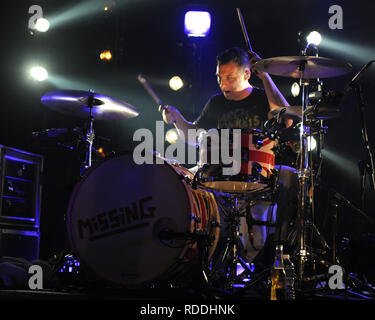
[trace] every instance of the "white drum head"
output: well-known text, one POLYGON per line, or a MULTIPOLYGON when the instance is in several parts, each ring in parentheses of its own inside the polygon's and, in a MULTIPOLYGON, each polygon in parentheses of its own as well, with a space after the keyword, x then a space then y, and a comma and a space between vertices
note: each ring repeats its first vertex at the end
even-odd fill
POLYGON ((190 231, 190 200, 185 186, 171 166, 167 164, 151 164, 137 165, 130 154, 105 161, 90 170, 80 183, 76 187, 70 200, 68 214, 68 231, 71 244, 83 264, 94 273, 105 281, 117 284, 139 284, 151 281, 163 275, 175 262, 183 248, 170 248, 160 241, 158 235, 161 230, 172 229, 176 232, 185 232, 190 231))

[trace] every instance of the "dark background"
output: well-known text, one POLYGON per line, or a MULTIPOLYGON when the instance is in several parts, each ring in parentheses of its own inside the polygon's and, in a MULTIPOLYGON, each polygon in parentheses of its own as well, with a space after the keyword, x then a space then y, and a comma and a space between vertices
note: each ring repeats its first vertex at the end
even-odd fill
MULTIPOLYGON (((375 58, 374 30, 374 6, 368 1, 325 1, 321 0, 277 1, 211 1, 118 0, 108 13, 102 9, 109 1, 30 1, 16 0, 2 6, 1 51, 1 63, 0 144, 40 154, 45 157, 41 221, 41 257, 46 258, 65 247, 66 230, 64 220, 67 204, 79 175, 79 152, 56 146, 57 139, 42 140, 33 138, 32 132, 53 128, 83 128, 86 121, 45 108, 40 99, 48 91, 68 89, 81 90, 93 89, 99 93, 128 102, 139 110, 140 116, 128 120, 98 121, 94 123, 96 136, 111 139, 111 144, 100 138, 95 140, 95 147, 104 146, 105 150, 119 153, 132 150, 137 143, 133 141, 133 132, 140 127, 155 131, 155 120, 162 120, 154 102, 137 80, 138 73, 144 74, 164 103, 178 107, 188 120, 194 120, 209 97, 218 91, 215 74, 217 52, 232 46, 246 47, 235 8, 241 8, 253 49, 263 58, 300 55, 299 32, 319 31, 323 38, 318 55, 348 62, 354 67, 351 73, 340 77, 323 79, 325 89, 343 89, 350 80, 366 63, 375 58), (184 34, 183 21, 185 10, 193 8, 208 9, 212 16, 211 32, 208 37, 200 39, 189 38, 184 34), (45 33, 31 35, 27 27, 30 16, 27 9, 34 4, 41 5, 45 17, 51 21, 51 28, 45 33), (331 30, 327 22, 331 16, 328 12, 329 7, 335 4, 343 8, 343 30, 331 30), (30 66, 37 63, 44 65, 49 73, 49 80, 42 82, 33 81, 27 73, 30 66), (179 74, 185 82, 184 88, 176 93, 168 88, 169 77, 179 74), (105 63, 99 60, 99 53, 104 49, 111 49, 114 59, 105 63)), ((358 161, 367 157, 362 143, 359 110, 354 92, 350 92, 340 106, 341 118, 325 121, 328 128, 325 143, 322 182, 342 195, 356 207, 360 207, 360 181, 358 161)), ((373 231, 374 227, 352 208, 340 201, 338 220, 339 237, 359 238, 362 234, 373 231)), ((373 121, 375 113, 374 84, 375 74, 373 65, 360 81, 366 102, 365 116, 370 144, 375 144, 375 132, 373 121)), ((318 201, 316 218, 322 231, 329 239, 332 227, 328 192, 323 190, 318 201)), ((300 98, 293 98, 289 92, 293 79, 272 76, 274 80, 291 105, 301 105, 300 98)), ((368 216, 375 219, 375 191, 371 190, 367 178, 364 210, 368 216)), ((261 86, 261 82, 253 74, 251 83, 261 86)), ((64 137, 67 144, 75 145, 72 137, 64 137)), ((173 127, 165 124, 165 130, 173 127)))

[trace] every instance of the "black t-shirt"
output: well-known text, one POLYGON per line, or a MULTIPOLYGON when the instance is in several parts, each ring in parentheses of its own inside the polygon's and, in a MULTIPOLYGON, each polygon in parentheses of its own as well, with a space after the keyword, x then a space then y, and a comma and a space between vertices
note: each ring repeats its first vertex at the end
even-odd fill
POLYGON ((206 129, 218 128, 222 129, 226 128, 237 129, 263 129, 264 122, 268 119, 269 105, 266 95, 263 89, 253 87, 252 93, 245 99, 238 101, 230 100, 226 99, 222 93, 214 95, 209 99, 198 118, 194 122, 199 128, 206 129))

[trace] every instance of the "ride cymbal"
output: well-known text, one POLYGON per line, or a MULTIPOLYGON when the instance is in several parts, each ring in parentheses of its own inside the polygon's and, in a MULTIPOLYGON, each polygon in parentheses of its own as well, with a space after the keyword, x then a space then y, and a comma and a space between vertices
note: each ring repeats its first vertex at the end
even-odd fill
POLYGON ((329 58, 314 56, 284 56, 278 57, 269 58, 257 61, 252 68, 260 72, 265 72, 274 75, 286 77, 307 79, 326 78, 341 76, 351 71, 352 65, 348 63, 329 58))

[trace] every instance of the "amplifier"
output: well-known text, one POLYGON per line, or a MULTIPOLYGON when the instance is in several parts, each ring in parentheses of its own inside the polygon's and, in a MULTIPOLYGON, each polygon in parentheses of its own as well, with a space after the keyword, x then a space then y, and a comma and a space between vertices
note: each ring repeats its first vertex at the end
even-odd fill
POLYGON ((41 206, 41 195, 42 187, 41 180, 43 169, 43 156, 20 150, 0 145, 0 224, 6 225, 10 228, 13 226, 18 227, 27 226, 31 226, 35 228, 39 228, 40 222, 39 222, 41 206))

